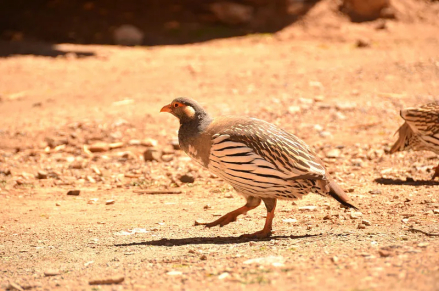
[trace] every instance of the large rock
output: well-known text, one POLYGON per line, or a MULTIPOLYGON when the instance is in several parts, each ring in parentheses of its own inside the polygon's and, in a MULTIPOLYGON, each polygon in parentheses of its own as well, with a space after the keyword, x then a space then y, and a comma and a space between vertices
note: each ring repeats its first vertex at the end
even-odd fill
POLYGON ((350 16, 353 21, 367 21, 376 19, 382 17, 391 18, 395 15, 389 12, 392 10, 390 0, 343 0, 342 8, 341 10, 350 16))
POLYGON ((210 9, 221 22, 231 25, 235 25, 247 23, 252 20, 254 10, 252 6, 245 5, 231 2, 218 2, 210 5, 210 9))
POLYGON ((141 30, 136 27, 132 25, 123 25, 115 29, 113 36, 115 44, 122 45, 130 46, 141 45, 143 42, 144 34, 141 30))

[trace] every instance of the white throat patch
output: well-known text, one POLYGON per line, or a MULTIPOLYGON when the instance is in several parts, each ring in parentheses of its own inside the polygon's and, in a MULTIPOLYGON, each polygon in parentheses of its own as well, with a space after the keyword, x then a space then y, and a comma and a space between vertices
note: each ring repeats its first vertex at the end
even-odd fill
POLYGON ((195 109, 191 106, 186 106, 183 110, 186 116, 187 116, 192 119, 195 117, 195 109))

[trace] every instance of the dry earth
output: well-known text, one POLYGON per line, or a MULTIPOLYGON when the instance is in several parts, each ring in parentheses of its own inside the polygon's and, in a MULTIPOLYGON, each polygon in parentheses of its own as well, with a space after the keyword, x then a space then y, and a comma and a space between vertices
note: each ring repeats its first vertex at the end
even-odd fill
POLYGON ((387 151, 395 138, 393 134, 401 123, 399 109, 439 99, 439 44, 438 27, 427 22, 390 22, 380 23, 342 25, 331 37, 321 30, 319 36, 307 37, 305 30, 292 27, 273 35, 255 35, 190 45, 130 48, 103 46, 58 45, 57 49, 68 53, 61 57, 16 56, 0 59, 0 288, 43 290, 229 290, 274 288, 280 290, 439 290, 439 181, 430 181, 432 167, 439 163, 437 156, 427 152, 406 152, 388 156, 387 151), (315 148, 339 183, 359 206, 361 214, 342 208, 335 202, 312 194, 300 201, 280 201, 276 212, 274 237, 264 240, 239 239, 240 235, 262 228, 265 212, 262 206, 227 227, 207 229, 193 226, 196 219, 208 221, 242 205, 244 200, 227 185, 190 161, 185 154, 172 146, 179 123, 170 115, 157 113, 176 96, 187 96, 199 100, 214 115, 231 114, 255 116, 274 123, 299 136, 315 148), (182 194, 138 194, 143 190, 174 190, 182 194), (120 283, 91 285, 92 280, 112 279, 120 283), (365 39, 366 47, 357 47, 356 39, 365 39), (152 161, 144 161, 144 151, 152 153, 152 161), (68 190, 80 190, 79 196, 67 195, 68 190), (79 52, 89 52, 91 56, 81 57, 79 52), (156 140, 155 152, 150 147, 156 140))

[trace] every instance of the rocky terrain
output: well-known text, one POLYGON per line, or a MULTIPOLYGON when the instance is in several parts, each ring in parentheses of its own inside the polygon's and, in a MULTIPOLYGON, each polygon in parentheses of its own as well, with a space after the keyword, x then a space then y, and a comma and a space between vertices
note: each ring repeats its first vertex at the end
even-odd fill
MULTIPOLYGON (((262 34, 177 46, 135 47, 60 44, 53 47, 59 54, 54 57, 35 55, 10 55, 0 61, 0 288, 15 290, 229 290, 274 288, 281 290, 439 290, 439 181, 430 180, 439 158, 430 152, 388 153, 402 120, 398 115, 401 108, 427 103, 439 99, 439 41, 437 24, 430 21, 438 6, 432 2, 428 12, 414 1, 425 19, 381 20, 355 25, 342 17, 339 25, 306 27, 309 19, 273 34, 262 34), (231 114, 253 116, 272 122, 304 139, 323 158, 331 174, 359 207, 360 211, 345 210, 335 201, 312 194, 299 201, 280 201, 274 222, 275 234, 269 240, 242 240, 239 235, 260 230, 267 212, 261 206, 226 227, 208 229, 194 225, 195 220, 210 221, 242 205, 244 201, 231 187, 193 162, 179 149, 176 140, 178 121, 168 114, 159 114, 160 108, 179 96, 191 97, 202 103, 213 116, 231 114)), ((321 22, 339 16, 323 15, 321 22)), ((318 5, 308 13, 318 15, 318 5)))

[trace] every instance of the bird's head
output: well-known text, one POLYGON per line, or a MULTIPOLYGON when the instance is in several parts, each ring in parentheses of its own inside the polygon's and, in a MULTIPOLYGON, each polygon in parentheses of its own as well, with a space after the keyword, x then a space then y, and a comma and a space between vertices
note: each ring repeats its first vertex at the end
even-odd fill
POLYGON ((208 116, 202 107, 195 101, 191 99, 187 98, 180 97, 175 99, 169 104, 164 106, 159 112, 167 112, 172 114, 179 119, 181 124, 187 123, 195 121, 201 121, 208 116))

